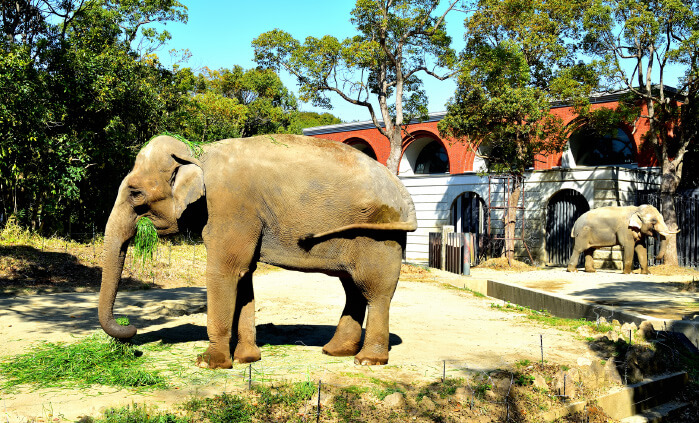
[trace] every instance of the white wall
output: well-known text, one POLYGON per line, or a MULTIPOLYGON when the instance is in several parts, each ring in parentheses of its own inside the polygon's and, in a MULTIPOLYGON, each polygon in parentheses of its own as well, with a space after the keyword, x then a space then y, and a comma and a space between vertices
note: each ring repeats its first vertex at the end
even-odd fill
MULTIPOLYGON (((657 169, 631 169, 615 167, 590 167, 589 168, 561 169, 529 172, 526 177, 524 191, 525 218, 527 222, 527 238, 532 240, 532 245, 528 245, 536 261, 546 261, 544 243, 545 239, 546 207, 551 196, 563 189, 572 189, 583 195, 588 201, 590 208, 612 205, 631 205, 635 203, 635 191, 653 189, 660 183, 657 169)), ((474 192, 481 196, 487 205, 489 201, 494 206, 502 206, 502 189, 492 186, 489 194, 488 176, 480 177, 474 172, 453 175, 437 175, 399 176, 413 198, 416 208, 418 223, 418 230, 408 234, 406 258, 415 261, 428 261, 428 233, 441 231, 441 227, 450 223, 450 208, 455 199, 464 192, 474 192)))

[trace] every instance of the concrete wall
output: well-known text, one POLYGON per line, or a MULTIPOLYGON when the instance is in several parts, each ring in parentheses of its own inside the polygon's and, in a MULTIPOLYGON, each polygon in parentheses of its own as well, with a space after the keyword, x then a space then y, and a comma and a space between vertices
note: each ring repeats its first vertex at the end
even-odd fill
MULTIPOLYGON (((612 205, 634 205, 636 191, 655 189, 659 183, 658 170, 615 167, 589 167, 591 168, 557 169, 534 171, 527 174, 524 189, 524 236, 535 263, 542 264, 547 262, 545 247, 546 212, 549 199, 561 189, 572 189, 584 196, 591 208, 612 205)), ((450 209, 457 197, 465 192, 476 192, 488 205, 490 197, 491 207, 500 207, 504 205, 503 201, 502 186, 489 186, 487 175, 482 177, 473 172, 459 174, 406 176, 400 178, 410 193, 416 206, 418 222, 418 231, 409 234, 406 254, 407 260, 426 261, 428 257, 428 233, 441 231, 442 226, 450 224, 450 209)), ((491 227, 502 228, 502 210, 491 211, 491 227)), ((522 259, 527 255, 522 245, 518 245, 518 254, 522 259)), ((611 253, 602 251, 602 255, 611 253)))

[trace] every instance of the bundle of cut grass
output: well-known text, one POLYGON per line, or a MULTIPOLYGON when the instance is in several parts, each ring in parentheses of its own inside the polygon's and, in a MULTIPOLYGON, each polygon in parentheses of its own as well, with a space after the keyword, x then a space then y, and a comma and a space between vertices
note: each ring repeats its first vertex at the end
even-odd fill
POLYGON ((134 240, 134 260, 141 260, 143 264, 147 261, 151 261, 157 248, 158 238, 157 231, 151 219, 147 217, 141 217, 137 220, 136 229, 136 234, 134 240))

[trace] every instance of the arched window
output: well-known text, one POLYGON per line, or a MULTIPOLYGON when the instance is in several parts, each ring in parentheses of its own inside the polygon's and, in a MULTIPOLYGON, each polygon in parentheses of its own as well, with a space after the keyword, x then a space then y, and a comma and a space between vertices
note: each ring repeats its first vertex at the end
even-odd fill
POLYGON ((570 151, 576 166, 593 166, 616 165, 623 165, 636 163, 634 151, 635 151, 634 143, 623 129, 619 128, 609 134, 601 135, 588 128, 583 128, 573 133, 569 139, 570 151))
POLYGON ((401 159, 399 170, 399 176, 409 176, 419 174, 426 174, 449 173, 449 161, 447 152, 444 146, 432 136, 417 136, 408 146, 405 150, 401 159))
POLYGON ((422 149, 416 160, 415 171, 416 174, 448 173, 449 173, 449 162, 446 150, 442 144, 436 141, 432 141, 422 149))
POLYGON ((371 157, 372 159, 377 160, 377 157, 375 152, 371 145, 368 142, 361 139, 352 139, 346 142, 347 144, 371 157))

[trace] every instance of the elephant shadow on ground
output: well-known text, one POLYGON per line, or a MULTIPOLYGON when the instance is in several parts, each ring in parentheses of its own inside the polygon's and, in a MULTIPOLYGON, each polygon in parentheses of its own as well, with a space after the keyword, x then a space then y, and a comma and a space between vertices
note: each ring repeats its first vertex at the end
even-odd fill
MULTIPOLYGON (((39 294, 75 291, 79 289, 90 291, 98 291, 101 283, 101 267, 95 263, 99 260, 99 252, 88 246, 81 248, 80 254, 81 260, 70 247, 65 250, 53 250, 41 249, 26 245, 0 246, 0 255, 3 259, 0 263, 0 296, 8 296, 15 295, 28 289, 39 294), (83 264, 86 260, 95 262, 94 266, 83 264)), ((120 286, 124 289, 140 289, 157 287, 157 285, 127 277, 122 279, 120 286)))
MULTIPOLYGON (((305 325, 301 324, 281 325, 275 325, 271 323, 257 325, 257 344, 261 346, 266 345, 297 345, 322 347, 331 339, 335 332, 336 327, 331 325, 305 325)), ((208 340, 206 327, 189 323, 173 327, 164 328, 137 336, 136 343, 145 343, 157 341, 161 341, 166 344, 173 344, 208 340)), ((403 342, 401 337, 393 333, 389 333, 389 347, 399 345, 403 342)))

